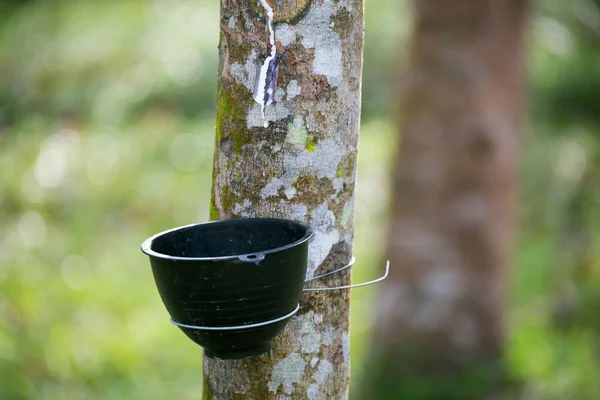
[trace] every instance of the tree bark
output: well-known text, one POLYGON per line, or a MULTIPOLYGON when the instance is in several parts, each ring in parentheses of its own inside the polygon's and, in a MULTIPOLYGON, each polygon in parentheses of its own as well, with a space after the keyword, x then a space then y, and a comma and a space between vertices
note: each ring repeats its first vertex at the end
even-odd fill
POLYGON ((415 21, 407 75, 401 88, 403 99, 399 112, 402 141, 394 170, 394 182, 388 251, 393 267, 389 279, 383 283, 379 300, 379 313, 365 388, 372 395, 378 393, 381 398, 424 399, 460 399, 483 398, 500 379, 500 365, 505 329, 505 288, 513 235, 519 127, 522 119, 524 75, 524 50, 528 1, 522 0, 415 0, 415 21))
MULTIPOLYGON (((354 193, 360 114, 363 35, 363 0, 221 0, 221 28, 216 135, 211 212, 211 219, 250 217, 279 217, 308 222, 316 235, 310 245, 307 277, 346 265, 352 254, 354 193)), ((242 360, 228 361, 204 358, 204 399, 347 399, 349 383, 349 290, 303 294, 299 314, 291 320, 283 334, 274 341, 272 359, 269 354, 242 360)), ((342 273, 320 281, 320 285, 349 284, 350 273, 342 273)))

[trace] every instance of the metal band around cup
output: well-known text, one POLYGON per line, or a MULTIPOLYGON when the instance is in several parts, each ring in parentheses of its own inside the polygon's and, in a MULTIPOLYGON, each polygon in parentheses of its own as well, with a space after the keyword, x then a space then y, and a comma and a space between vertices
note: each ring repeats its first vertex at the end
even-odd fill
POLYGON ((225 331, 232 330, 249 329, 259 327, 271 324, 282 321, 296 314, 300 307, 299 303, 296 308, 290 313, 286 315, 272 320, 251 324, 235 326, 215 327, 198 326, 183 324, 176 321, 171 318, 170 322, 179 327, 198 330, 217 331, 225 331))

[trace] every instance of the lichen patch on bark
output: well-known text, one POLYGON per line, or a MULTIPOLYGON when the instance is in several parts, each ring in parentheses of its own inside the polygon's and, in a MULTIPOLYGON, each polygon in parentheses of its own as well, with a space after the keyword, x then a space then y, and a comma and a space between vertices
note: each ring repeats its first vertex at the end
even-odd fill
POLYGON ((244 86, 251 92, 252 92, 256 84, 258 77, 258 53, 253 49, 246 60, 245 64, 243 65, 237 62, 232 64, 230 70, 230 74, 234 76, 236 82, 244 86))
POLYGON ((333 371, 333 365, 329 361, 325 360, 321 360, 316 371, 312 373, 312 378, 316 382, 310 384, 307 390, 307 399, 314 399, 319 398, 320 386, 327 378, 333 371))
POLYGON ((309 247, 309 263, 307 271, 307 278, 314 276, 314 273, 328 255, 331 249, 340 239, 339 231, 335 227, 335 214, 327 207, 327 203, 323 203, 312 212, 311 218, 314 235, 312 246, 309 247))
POLYGON ((290 28, 288 24, 284 23, 277 25, 275 32, 275 37, 277 42, 279 42, 281 46, 286 46, 296 41, 296 31, 290 28))
POLYGON ((291 353, 275 365, 268 385, 269 391, 276 392, 281 385, 285 394, 292 394, 293 390, 294 384, 300 382, 304 375, 304 370, 306 363, 303 357, 295 353, 291 353))
POLYGON ((302 37, 302 45, 307 48, 314 48, 313 73, 325 76, 329 85, 334 86, 338 86, 342 81, 342 57, 341 40, 338 34, 333 30, 334 24, 330 18, 338 11, 338 6, 332 2, 325 2, 322 7, 315 7, 311 9, 298 30, 298 34, 302 37))

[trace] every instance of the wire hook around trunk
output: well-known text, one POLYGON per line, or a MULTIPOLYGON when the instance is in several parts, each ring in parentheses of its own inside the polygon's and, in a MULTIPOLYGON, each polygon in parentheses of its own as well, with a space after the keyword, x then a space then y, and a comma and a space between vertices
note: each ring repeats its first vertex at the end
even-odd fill
MULTIPOLYGON (((334 290, 349 289, 359 287, 366 286, 380 282, 386 279, 389 273, 390 262, 391 261, 387 260, 386 265, 386 270, 383 276, 374 280, 362 283, 344 286, 332 287, 305 288, 304 287, 303 291, 321 291, 334 290)), ((309 282, 323 277, 328 276, 341 271, 350 267, 355 263, 355 259, 356 258, 352 257, 349 263, 342 267, 332 271, 327 272, 305 280, 305 282, 309 282)))

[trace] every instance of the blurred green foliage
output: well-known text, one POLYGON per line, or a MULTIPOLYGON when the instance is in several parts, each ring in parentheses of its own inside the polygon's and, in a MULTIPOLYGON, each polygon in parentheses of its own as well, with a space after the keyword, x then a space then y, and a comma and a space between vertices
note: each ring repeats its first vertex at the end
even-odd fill
MULTIPOLYGON (((206 0, 4 1, 0 1, 0 144, 0 396, 1 400, 105 398, 110 399, 195 399, 201 397, 201 351, 170 324, 154 286, 146 259, 137 248, 144 238, 163 229, 208 219, 214 128, 218 31, 218 2, 206 0)), ((531 121, 523 140, 520 221, 516 260, 511 276, 510 329, 506 362, 525 383, 523 399, 600 399, 600 252, 600 8, 597 0, 539 0, 532 19, 530 55, 531 121)), ((371 0, 367 1, 363 120, 356 211, 356 281, 365 280, 379 272, 385 233, 385 211, 388 195, 388 167, 397 138, 394 126, 394 80, 401 68, 410 17, 407 1, 371 0)), ((359 377, 367 348, 376 288, 369 287, 353 292, 352 352, 354 377, 359 377)))

